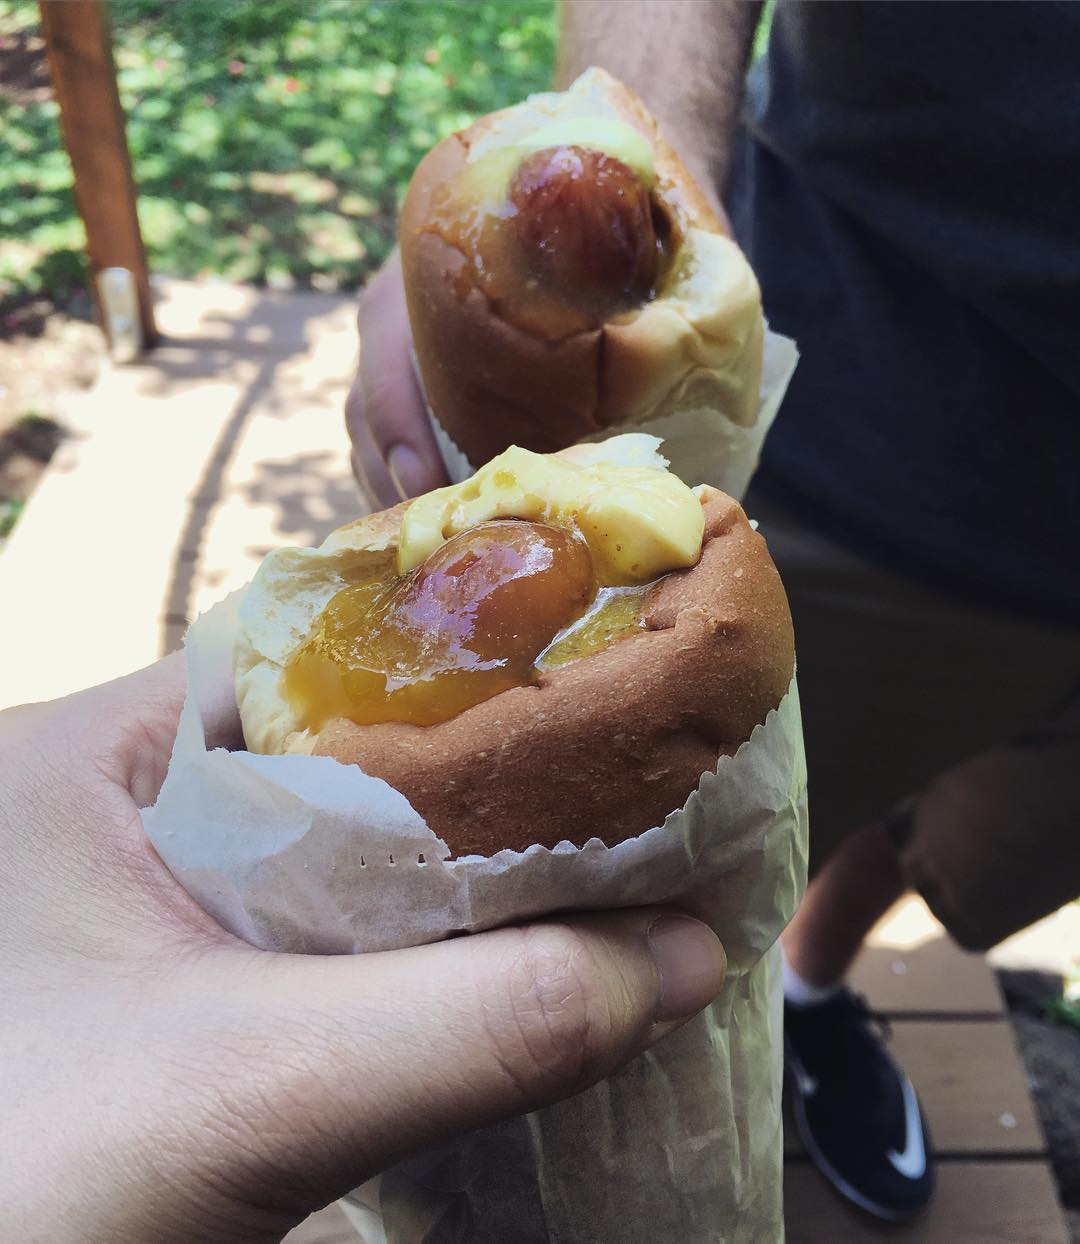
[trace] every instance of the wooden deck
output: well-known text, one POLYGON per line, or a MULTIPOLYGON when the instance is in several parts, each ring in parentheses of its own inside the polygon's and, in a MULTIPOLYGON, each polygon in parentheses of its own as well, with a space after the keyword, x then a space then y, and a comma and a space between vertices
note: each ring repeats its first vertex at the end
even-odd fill
MULTIPOLYGON (((333 296, 262 293, 228 285, 170 282, 162 287, 156 315, 166 343, 142 364, 106 371, 94 391, 74 403, 68 417, 75 433, 34 497, 0 561, 0 600, 27 602, 24 608, 5 610, 5 641, 0 659, 0 706, 57 695, 124 673, 179 645, 187 621, 231 588, 245 582, 267 549, 283 543, 311 543, 365 508, 351 477, 341 410, 355 362, 354 301, 333 296)), ((1068 1239, 1023 1071, 992 973, 983 960, 957 950, 916 899, 898 907, 876 931, 857 967, 856 984, 893 1023, 893 1047, 920 1092, 938 1153, 940 1190, 930 1212, 910 1227, 883 1228, 850 1210, 822 1183, 789 1129, 786 1163, 788 1238, 794 1244, 881 1240, 952 1244, 957 1241, 1062 1244, 1068 1239)), ((290 1234, 288 1244, 342 1244, 357 1238, 335 1207, 290 1234)))

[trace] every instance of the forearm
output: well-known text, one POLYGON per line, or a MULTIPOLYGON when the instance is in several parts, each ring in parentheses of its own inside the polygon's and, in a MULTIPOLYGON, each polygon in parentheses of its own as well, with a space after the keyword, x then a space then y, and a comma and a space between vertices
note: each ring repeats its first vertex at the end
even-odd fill
POLYGON ((555 83, 562 89, 591 64, 603 67, 639 93, 660 122, 665 135, 696 176, 715 189, 723 186, 729 170, 745 74, 753 35, 761 8, 760 0, 560 0, 560 39, 555 83))

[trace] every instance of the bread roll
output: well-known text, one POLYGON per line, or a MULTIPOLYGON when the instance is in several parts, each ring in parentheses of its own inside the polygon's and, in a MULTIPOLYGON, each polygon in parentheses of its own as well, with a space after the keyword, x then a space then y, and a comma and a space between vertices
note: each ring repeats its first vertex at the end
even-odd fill
MULTIPOLYGON (((735 428, 749 428, 758 416, 764 330, 759 287, 745 259, 638 97, 602 70, 592 68, 565 93, 536 95, 516 107, 489 115, 437 145, 419 165, 406 196, 399 229, 403 271, 418 368, 433 417, 474 468, 513 444, 545 453, 647 421, 698 410, 721 413, 735 428), (640 255, 621 266, 619 248, 604 239, 633 230, 639 216, 618 181, 610 192, 572 180, 541 202, 532 228, 521 226, 535 197, 514 205, 519 173, 547 134, 553 151, 606 152, 646 187, 663 256, 651 287, 642 292, 640 255), (610 313, 596 312, 596 277, 591 256, 603 272, 615 266, 616 304, 610 313), (627 271, 637 296, 619 301, 627 271), (573 290, 575 264, 583 271, 579 290, 573 290)), ((693 465, 674 464, 685 479, 693 465)))
MULTIPOLYGON (((737 502, 706 486, 698 491, 705 525, 700 558, 691 568, 667 574, 650 587, 643 612, 645 628, 542 674, 536 684, 508 689, 438 724, 419 726, 393 721, 361 726, 340 716, 307 730, 284 692, 283 670, 307 638, 328 600, 349 578, 396 549, 406 504, 346 525, 315 550, 283 549, 269 556, 241 604, 241 631, 236 650, 237 697, 248 747, 256 752, 328 755, 359 766, 401 791, 456 855, 491 855, 502 849, 601 839, 610 846, 662 823, 668 814, 681 806, 721 755, 733 753, 786 694, 794 667, 792 626, 784 591, 762 538, 752 529, 737 502)), ((616 454, 617 441, 588 452, 616 454)))

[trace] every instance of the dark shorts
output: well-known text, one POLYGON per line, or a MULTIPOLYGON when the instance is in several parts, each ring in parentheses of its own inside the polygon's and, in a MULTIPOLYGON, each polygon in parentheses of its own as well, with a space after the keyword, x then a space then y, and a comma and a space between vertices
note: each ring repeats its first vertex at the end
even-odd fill
POLYGON ((972 948, 985 948, 1080 894, 1080 632, 996 613, 908 581, 856 557, 751 491, 745 508, 760 524, 787 589, 794 617, 810 782, 811 870, 851 831, 871 822, 884 823, 898 843, 905 875, 957 940, 972 948))

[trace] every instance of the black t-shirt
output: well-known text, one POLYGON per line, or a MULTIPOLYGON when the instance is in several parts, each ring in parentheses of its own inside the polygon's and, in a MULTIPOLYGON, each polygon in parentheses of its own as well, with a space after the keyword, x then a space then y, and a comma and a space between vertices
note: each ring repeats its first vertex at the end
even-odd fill
POLYGON ((803 358, 764 453, 759 485, 834 538, 902 571, 1029 615, 1080 624, 1080 4, 788 3, 780 0, 767 54, 751 75, 730 203, 735 229, 758 273, 771 326, 796 338, 803 358))

